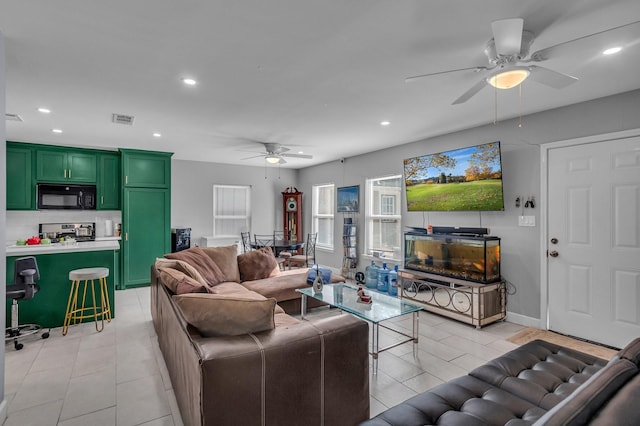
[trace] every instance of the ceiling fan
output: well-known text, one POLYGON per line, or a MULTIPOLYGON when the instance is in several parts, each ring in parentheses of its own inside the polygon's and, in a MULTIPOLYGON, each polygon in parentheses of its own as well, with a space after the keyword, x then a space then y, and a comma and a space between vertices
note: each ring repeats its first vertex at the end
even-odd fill
POLYGON ((607 33, 618 31, 623 37, 627 32, 636 30, 640 21, 635 22, 585 36, 536 51, 529 56, 529 49, 534 40, 535 36, 532 32, 524 30, 524 20, 520 18, 512 18, 492 22, 492 28, 493 38, 487 42, 484 52, 488 58, 489 66, 478 66, 444 71, 414 76, 406 78, 405 82, 431 76, 449 73, 472 70, 479 73, 485 73, 484 77, 459 97, 453 101, 452 105, 464 103, 476 94, 487 85, 502 89, 508 89, 517 86, 527 78, 557 89, 561 89, 577 81, 576 77, 536 65, 528 65, 532 62, 541 62, 568 52, 576 45, 567 46, 576 42, 594 42, 593 38, 602 37, 607 33))
POLYGON ((263 144, 265 149, 265 152, 258 155, 247 157, 241 160, 253 159, 252 158, 264 157, 267 162, 273 164, 286 164, 284 157, 293 158, 313 159, 313 155, 303 154, 287 153, 291 149, 281 145, 278 143, 260 142, 256 142, 263 144))

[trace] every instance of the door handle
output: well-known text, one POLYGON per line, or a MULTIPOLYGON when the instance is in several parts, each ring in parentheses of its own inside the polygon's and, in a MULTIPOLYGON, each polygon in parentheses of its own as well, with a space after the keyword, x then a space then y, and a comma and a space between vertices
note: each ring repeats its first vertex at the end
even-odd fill
POLYGON ((67 169, 64 169, 64 178, 67 178, 67 169))
POLYGON ((101 196, 101 205, 105 204, 104 203, 104 196, 101 196))
POLYGON ((125 241, 128 241, 128 234, 129 233, 125 232, 125 241))
POLYGON ((68 174, 68 178, 71 179, 71 169, 69 169, 68 174))
POLYGON ((554 251, 549 252, 549 256, 554 257, 554 258, 559 256, 559 253, 558 252, 554 250, 554 251))

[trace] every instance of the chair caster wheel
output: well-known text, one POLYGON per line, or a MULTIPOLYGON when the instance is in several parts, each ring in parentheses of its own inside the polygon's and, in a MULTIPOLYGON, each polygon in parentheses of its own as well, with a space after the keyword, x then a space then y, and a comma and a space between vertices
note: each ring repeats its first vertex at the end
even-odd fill
POLYGON ((41 337, 43 338, 41 339, 46 339, 50 337, 50 333, 48 332, 44 332, 45 333, 42 333, 41 337))
POLYGON ((16 350, 20 350, 22 349, 24 345, 21 343, 17 342, 16 341, 14 345, 15 349, 16 350))

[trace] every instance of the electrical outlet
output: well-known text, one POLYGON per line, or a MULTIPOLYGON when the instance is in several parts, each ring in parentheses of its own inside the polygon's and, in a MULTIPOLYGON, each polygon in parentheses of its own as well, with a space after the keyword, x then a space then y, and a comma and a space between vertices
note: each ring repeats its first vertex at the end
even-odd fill
POLYGON ((522 227, 535 227, 535 216, 519 216, 518 219, 518 225, 522 227))

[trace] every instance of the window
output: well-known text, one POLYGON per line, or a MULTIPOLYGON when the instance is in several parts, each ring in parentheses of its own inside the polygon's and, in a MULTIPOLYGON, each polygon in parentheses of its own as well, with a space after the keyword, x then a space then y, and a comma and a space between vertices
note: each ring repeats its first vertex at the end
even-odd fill
POLYGON ((400 200, 402 188, 402 175, 390 177, 367 179, 365 196, 366 210, 365 255, 374 255, 395 260, 401 260, 401 221, 400 200))
POLYGON ((328 249, 333 249, 334 243, 334 198, 335 184, 327 184, 325 185, 313 185, 312 190, 313 197, 312 204, 312 212, 313 217, 312 232, 317 234, 317 247, 328 249))
POLYGON ((224 237, 232 237, 239 238, 240 232, 246 232, 250 230, 250 186, 224 185, 213 185, 213 236, 217 238, 224 237))

